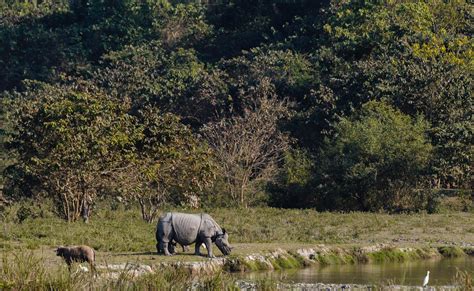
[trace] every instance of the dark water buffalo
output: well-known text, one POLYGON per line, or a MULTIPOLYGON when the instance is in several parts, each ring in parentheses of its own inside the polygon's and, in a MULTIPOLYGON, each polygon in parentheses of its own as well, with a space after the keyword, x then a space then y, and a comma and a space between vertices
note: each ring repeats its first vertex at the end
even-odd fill
POLYGON ((67 247, 61 246, 56 249, 56 255, 61 257, 65 260, 70 270, 72 262, 80 262, 78 263, 87 262, 91 265, 91 269, 95 269, 95 251, 91 247, 84 245, 79 246, 71 246, 67 247))
POLYGON ((210 215, 206 214, 165 213, 158 221, 156 233, 157 245, 156 245, 158 253, 163 253, 170 256, 174 250, 174 246, 175 242, 185 246, 195 243, 195 254, 200 256, 200 246, 203 244, 207 247, 208 257, 214 257, 212 253, 212 241, 216 244, 219 249, 225 256, 231 253, 231 247, 228 241, 228 235, 225 230, 220 227, 213 219, 210 215))

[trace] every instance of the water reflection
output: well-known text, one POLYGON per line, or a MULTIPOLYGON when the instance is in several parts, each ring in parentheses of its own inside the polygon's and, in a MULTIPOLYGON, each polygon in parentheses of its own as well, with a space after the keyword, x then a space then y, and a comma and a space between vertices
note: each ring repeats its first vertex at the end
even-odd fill
POLYGON ((270 276, 277 281, 300 283, 315 283, 366 284, 389 283, 404 285, 421 285, 422 281, 428 270, 430 271, 430 285, 435 286, 452 284, 456 273, 457 269, 464 271, 474 272, 474 258, 465 257, 464 258, 435 260, 428 260, 412 262, 400 263, 370 264, 344 265, 333 265, 329 266, 308 268, 299 270, 292 270, 280 272, 257 272, 237 275, 242 279, 255 280, 270 276))

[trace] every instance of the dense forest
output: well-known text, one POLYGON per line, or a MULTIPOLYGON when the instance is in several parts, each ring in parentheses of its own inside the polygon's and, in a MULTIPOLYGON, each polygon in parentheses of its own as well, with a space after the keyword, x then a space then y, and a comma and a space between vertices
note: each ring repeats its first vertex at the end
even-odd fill
POLYGON ((178 205, 184 207, 247 207, 267 205, 276 207, 347 211, 432 211, 440 189, 460 189, 456 195, 472 195, 472 75, 474 67, 473 4, 465 0, 349 0, 315 1, 230 0, 224 1, 120 0, 0 0, 0 87, 2 105, 0 111, 0 166, 4 200, 13 201, 28 199, 53 201, 57 214, 71 222, 85 215, 103 198, 139 203, 144 220, 153 221, 162 205, 178 205))

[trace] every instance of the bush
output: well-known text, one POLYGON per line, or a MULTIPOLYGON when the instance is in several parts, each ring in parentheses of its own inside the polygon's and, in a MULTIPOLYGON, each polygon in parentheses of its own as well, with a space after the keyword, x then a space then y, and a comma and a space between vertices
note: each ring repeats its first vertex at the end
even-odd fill
POLYGON ((305 208, 313 206, 312 200, 314 199, 313 190, 310 186, 312 171, 314 166, 310 155, 306 151, 299 149, 293 149, 285 153, 283 168, 276 182, 269 185, 268 189, 270 193, 270 199, 269 203, 271 207, 294 208, 305 208))
POLYGON ((16 216, 19 222, 21 223, 26 219, 32 217, 30 218, 34 218, 33 213, 31 208, 27 207, 26 207, 22 205, 18 210, 16 216))
POLYGON ((383 102, 372 101, 363 105, 361 109, 349 118, 343 118, 336 126, 336 133, 334 139, 326 141, 321 153, 317 171, 318 207, 346 210, 357 210, 372 211, 385 210, 392 211, 419 210, 425 208, 429 193, 415 190, 423 187, 423 183, 427 177, 426 169, 430 161, 432 147, 425 135, 429 125, 421 118, 414 120, 383 102))

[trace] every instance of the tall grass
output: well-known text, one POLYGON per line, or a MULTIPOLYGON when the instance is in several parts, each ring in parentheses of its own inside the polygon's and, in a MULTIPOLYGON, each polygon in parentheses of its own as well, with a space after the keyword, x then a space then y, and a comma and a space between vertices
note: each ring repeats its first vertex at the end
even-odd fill
POLYGON ((13 252, 4 253, 2 259, 2 266, 0 270, 0 290, 191 290, 234 290, 237 288, 235 279, 227 273, 221 272, 217 272, 212 275, 205 275, 195 276, 185 269, 178 269, 167 267, 161 268, 155 272, 145 275, 137 276, 132 273, 126 268, 120 271, 117 276, 110 276, 111 270, 103 270, 95 274, 88 272, 82 272, 74 268, 70 273, 65 266, 52 269, 47 267, 40 258, 27 251, 22 252, 13 252))
POLYGON ((75 290, 88 288, 94 285, 93 278, 91 274, 75 272, 70 274, 66 267, 58 267, 51 270, 45 267, 42 259, 25 250, 11 253, 3 253, 2 260, 2 265, 0 269, 0 289, 22 290, 75 290))
MULTIPOLYGON (((155 272, 140 276, 135 276, 126 268, 120 271, 117 276, 109 276, 112 270, 101 270, 97 275, 89 272, 80 272, 76 267, 70 273, 64 264, 55 268, 48 268, 41 258, 27 251, 3 252, 2 263, 0 270, 0 290, 121 290, 240 290, 242 282, 237 281, 230 273, 218 271, 211 275, 203 275, 195 276, 187 270, 178 268, 164 267, 155 270, 155 272)), ((264 277, 243 286, 252 286, 252 290, 277 290, 282 278, 264 277)), ((453 280, 453 284, 461 290, 474 291, 472 272, 459 270, 453 280)), ((387 281, 383 286, 393 285, 394 282, 387 281)))
POLYGON ((473 272, 469 273, 468 271, 462 271, 458 269, 457 268, 456 274, 454 280, 454 284, 461 287, 463 289, 461 290, 470 291, 474 291, 474 274, 473 272))

